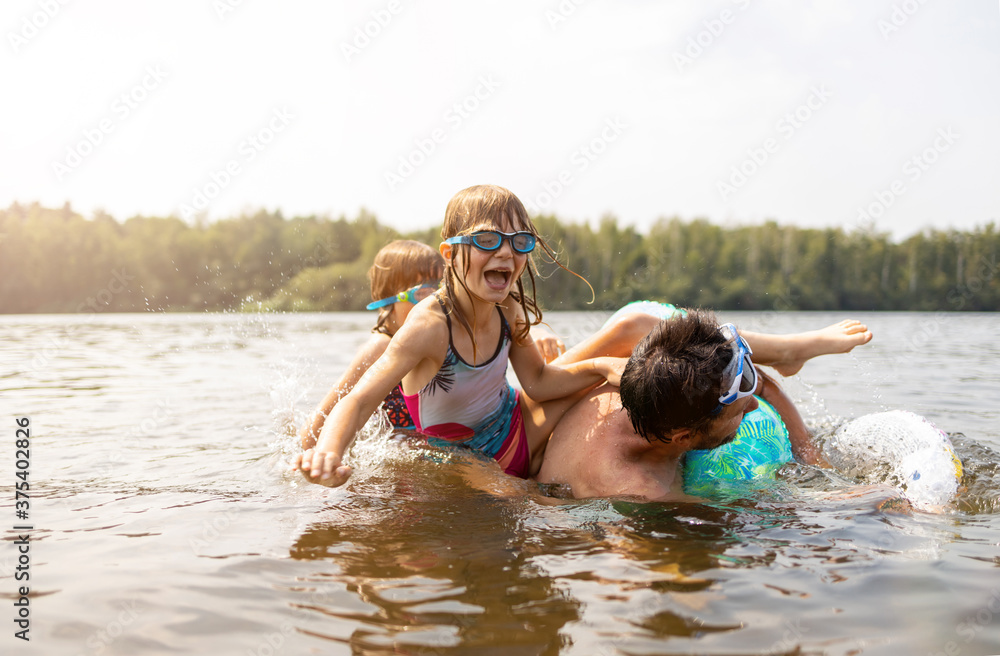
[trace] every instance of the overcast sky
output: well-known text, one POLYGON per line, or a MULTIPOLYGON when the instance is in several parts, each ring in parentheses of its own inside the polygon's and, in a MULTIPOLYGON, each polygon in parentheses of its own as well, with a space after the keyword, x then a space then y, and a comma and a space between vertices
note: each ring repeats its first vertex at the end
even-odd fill
POLYGON ((67 201, 87 217, 100 207, 120 220, 136 214, 224 217, 259 208, 279 209, 287 216, 321 214, 354 216, 362 206, 399 229, 440 225, 449 197, 472 183, 494 183, 509 187, 534 211, 550 211, 567 220, 591 222, 607 212, 643 229, 659 217, 706 218, 724 225, 774 221, 805 226, 873 227, 902 238, 924 227, 969 229, 1000 217, 1000 7, 997 0, 617 0, 389 1, 270 0, 6 0, 0 10, 0 89, 0 206, 36 201, 56 207, 67 201))

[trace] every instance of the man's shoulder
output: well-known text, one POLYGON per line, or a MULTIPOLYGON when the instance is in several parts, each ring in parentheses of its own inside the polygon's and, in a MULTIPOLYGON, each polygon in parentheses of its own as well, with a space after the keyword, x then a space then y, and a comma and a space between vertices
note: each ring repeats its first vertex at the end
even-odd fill
POLYGON ((570 410, 554 432, 546 453, 541 474, 547 474, 551 480, 540 481, 568 483, 576 497, 633 496, 653 500, 685 497, 680 490, 675 490, 677 460, 663 456, 660 449, 635 433, 627 414, 623 409, 617 388, 605 387, 590 392, 570 410))
POLYGON ((570 408, 564 415, 552 435, 565 435, 574 438, 580 434, 591 439, 601 438, 603 444, 609 436, 611 438, 621 434, 635 436, 626 414, 622 409, 620 398, 617 388, 609 385, 604 385, 589 392, 570 408))

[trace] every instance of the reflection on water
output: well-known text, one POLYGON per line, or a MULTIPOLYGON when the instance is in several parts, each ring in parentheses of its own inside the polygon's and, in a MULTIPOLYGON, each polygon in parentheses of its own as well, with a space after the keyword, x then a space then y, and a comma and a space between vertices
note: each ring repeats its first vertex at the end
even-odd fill
MULTIPOLYGON (((875 654, 1000 653, 1000 416, 997 344, 967 346, 960 335, 996 331, 992 316, 965 316, 941 323, 941 338, 920 353, 905 347, 913 315, 870 315, 877 343, 855 354, 811 363, 788 387, 815 429, 831 431, 848 419, 893 407, 921 412, 949 433, 964 464, 963 491, 947 513, 894 513, 877 509, 893 492, 854 484, 836 473, 793 464, 768 485, 730 485, 704 504, 646 504, 614 500, 566 501, 558 490, 504 477, 494 463, 458 453, 441 453, 409 438, 370 437, 355 446, 356 473, 347 487, 331 490, 304 484, 286 470, 295 428, 368 333, 369 315, 263 316, 196 315, 0 318, 0 386, 5 417, 30 413, 35 433, 32 452, 34 621, 30 645, 2 635, 3 653, 46 654, 351 654, 875 654), (912 384, 925 379, 931 361, 940 380, 932 386, 912 384)), ((723 318, 783 332, 822 325, 837 317, 809 315, 731 315, 723 318)), ((0 595, 10 600, 15 582, 9 530, 0 557, 0 595)), ((547 316, 558 331, 601 322, 601 316, 547 316)))

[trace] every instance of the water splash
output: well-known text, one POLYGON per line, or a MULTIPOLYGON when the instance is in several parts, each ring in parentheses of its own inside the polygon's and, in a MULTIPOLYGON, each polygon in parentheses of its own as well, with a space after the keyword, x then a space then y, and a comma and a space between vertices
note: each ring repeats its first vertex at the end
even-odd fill
POLYGON ((940 510, 954 500, 962 474, 962 466, 947 435, 924 418, 908 411, 896 410, 863 416, 840 427, 824 444, 824 453, 837 470, 864 483, 895 485, 915 507, 926 510, 940 510))

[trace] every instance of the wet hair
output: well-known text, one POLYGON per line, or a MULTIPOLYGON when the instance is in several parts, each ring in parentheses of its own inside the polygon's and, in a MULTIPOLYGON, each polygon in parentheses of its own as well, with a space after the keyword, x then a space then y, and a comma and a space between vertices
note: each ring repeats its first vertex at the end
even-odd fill
MULTIPOLYGON (((391 242, 379 250, 368 273, 373 301, 388 297, 423 283, 436 283, 441 279, 444 269, 444 260, 438 251, 423 243, 411 240, 397 240, 391 242)), ((394 306, 390 305, 379 309, 378 319, 373 331, 388 334, 387 322, 394 306)))
POLYGON ((718 404, 724 371, 733 354, 731 342, 723 336, 713 313, 701 310, 689 310, 687 316, 660 321, 634 349, 621 377, 620 397, 635 432, 649 441, 655 439, 669 443, 671 431, 683 428, 702 430, 716 418, 710 414, 718 404))
MULTIPOLYGON (((464 189, 456 194, 448 204, 441 232, 442 241, 456 236, 470 234, 478 230, 522 231, 532 233, 536 238, 536 243, 556 265, 582 278, 559 263, 554 252, 538 233, 523 204, 513 193, 502 187, 494 185, 478 185, 464 189)), ((516 282, 510 294, 521 307, 528 323, 513 327, 513 339, 522 344, 527 340, 530 326, 541 323, 542 313, 537 303, 535 277, 536 273, 533 258, 529 253, 524 270, 516 282), (531 292, 526 294, 524 279, 526 274, 531 292)), ((464 271, 455 271, 455 257, 450 260, 446 261, 442 295, 448 311, 452 313, 471 337, 475 348, 475 339, 469 318, 465 316, 454 302, 456 281, 471 295, 464 279, 470 265, 469 257, 464 258, 464 271)), ((452 249, 472 249, 470 244, 455 244, 452 249)))

